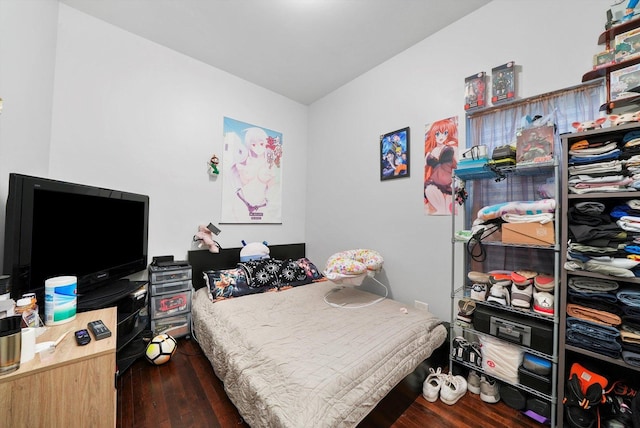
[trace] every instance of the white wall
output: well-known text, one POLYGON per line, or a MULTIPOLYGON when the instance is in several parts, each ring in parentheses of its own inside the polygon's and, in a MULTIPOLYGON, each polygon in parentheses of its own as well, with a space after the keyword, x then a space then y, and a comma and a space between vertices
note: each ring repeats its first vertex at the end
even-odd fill
MULTIPOLYGON (((4 108, 0 118, 0 202, 0 243, 4 242, 4 216, 9 172, 18 171, 32 175, 46 175, 48 170, 56 39, 58 1, 45 1, 0 0, 0 96, 4 101, 4 108)), ((3 258, 4 248, 0 244, 0 264, 3 258)))
MULTIPOLYGON (((19 172, 150 195, 149 256, 171 254, 185 259, 198 224, 219 223, 223 175, 212 179, 208 173, 208 162, 212 154, 222 155, 223 117, 227 116, 282 132, 285 155, 283 161, 283 193, 294 197, 284 198, 282 210, 283 225, 220 225, 222 232, 217 239, 223 247, 241 247, 241 241, 266 241, 272 244, 304 242, 307 133, 307 107, 185 56, 119 29, 55 1, 14 2, 7 0, 15 7, 5 16, 34 32, 36 41, 53 40, 51 47, 33 50, 55 58, 55 73, 52 67, 42 70, 46 81, 56 82, 43 92, 49 97, 48 112, 40 117, 38 103, 34 102, 33 115, 25 114, 26 123, 16 124, 12 115, 12 100, 5 96, 5 111, 0 120, 19 129, 18 136, 1 134, 3 204, 6 199, 6 182, 9 172, 19 172), (35 21, 39 14, 24 4, 41 6, 53 4, 60 13, 41 17, 51 27, 57 30, 57 47, 55 34, 39 33, 35 21), (36 146, 29 135, 34 124, 48 127, 36 146), (29 147, 35 147, 44 161, 37 169, 38 156, 27 163, 29 147), (53 93, 53 116, 50 106, 53 93)), ((2 76, 7 88, 17 82, 20 88, 39 87, 40 76, 18 72, 2 76)), ((87 245, 100 245, 99 227, 94 231, 87 231, 87 245)), ((30 44, 25 52, 18 52, 10 58, 32 53, 30 44)))
POLYGON ((517 83, 520 98, 579 84, 592 65, 592 55, 604 49, 596 43, 603 29, 610 1, 494 0, 489 4, 358 78, 311 106, 309 128, 309 156, 307 230, 308 255, 313 260, 322 261, 338 250, 354 248, 371 248, 379 250, 385 259, 384 274, 392 296, 412 307, 415 299, 428 302, 432 312, 447 319, 450 313, 451 251, 451 218, 444 216, 424 216, 423 211, 423 168, 425 123, 457 115, 460 121, 461 148, 465 146, 463 95, 465 77, 512 60, 523 68, 517 83), (379 178, 379 135, 407 126, 411 127, 411 177, 382 182, 379 178))

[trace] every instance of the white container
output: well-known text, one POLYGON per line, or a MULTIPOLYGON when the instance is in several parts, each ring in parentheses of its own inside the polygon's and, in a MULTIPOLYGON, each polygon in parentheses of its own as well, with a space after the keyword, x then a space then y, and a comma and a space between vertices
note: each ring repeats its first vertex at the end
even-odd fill
POLYGON ((72 321, 76 318, 77 297, 77 277, 73 276, 62 276, 50 278, 45 281, 45 325, 54 325, 61 324, 72 321))

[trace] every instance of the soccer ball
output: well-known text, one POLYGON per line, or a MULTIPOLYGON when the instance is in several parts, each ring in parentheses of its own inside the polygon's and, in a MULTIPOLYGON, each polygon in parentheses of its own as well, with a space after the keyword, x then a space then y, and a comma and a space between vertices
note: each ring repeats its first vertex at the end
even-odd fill
POLYGON ((149 343, 146 348, 145 355, 146 359, 151 363, 156 365, 160 365, 168 362, 177 349, 177 342, 173 337, 167 334, 158 334, 149 343))

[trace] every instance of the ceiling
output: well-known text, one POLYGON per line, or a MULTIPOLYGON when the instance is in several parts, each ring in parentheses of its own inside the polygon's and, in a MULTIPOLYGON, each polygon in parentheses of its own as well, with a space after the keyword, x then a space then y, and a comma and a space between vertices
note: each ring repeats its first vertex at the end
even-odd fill
POLYGON ((60 2, 135 34, 189 56, 303 104, 310 104, 362 74, 491 1, 487 0, 209 0, 59 0, 60 2))

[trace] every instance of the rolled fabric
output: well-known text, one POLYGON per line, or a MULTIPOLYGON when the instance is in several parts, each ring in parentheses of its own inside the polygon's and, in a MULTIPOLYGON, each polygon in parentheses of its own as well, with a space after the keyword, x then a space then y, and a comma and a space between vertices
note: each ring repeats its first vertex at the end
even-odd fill
POLYGON ((618 326, 623 322, 619 316, 612 313, 591 308, 571 303, 566 304, 567 315, 584 320, 589 321, 608 326, 618 326))
POLYGON ((640 307, 640 289, 625 288, 620 290, 616 293, 619 301, 631 307, 640 307))
POLYGON ((622 330, 621 331, 621 338, 622 342, 627 343, 640 344, 640 335, 630 332, 622 330))
POLYGON ((636 366, 640 366, 640 353, 638 353, 627 351, 622 351, 622 357, 625 362, 630 365, 636 366))
POLYGON ((601 292, 614 291, 619 289, 619 283, 613 280, 587 278, 571 277, 568 282, 569 288, 584 292, 601 292))

